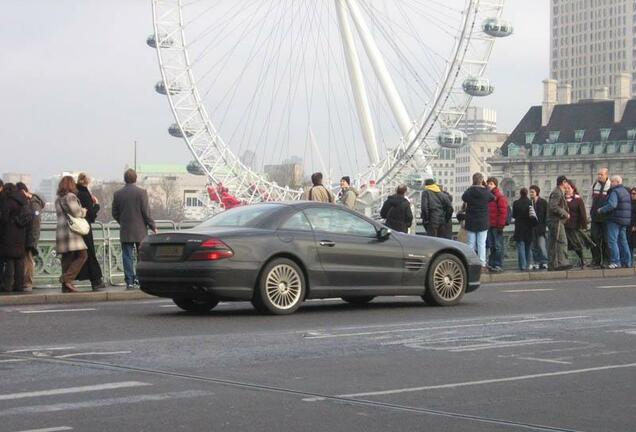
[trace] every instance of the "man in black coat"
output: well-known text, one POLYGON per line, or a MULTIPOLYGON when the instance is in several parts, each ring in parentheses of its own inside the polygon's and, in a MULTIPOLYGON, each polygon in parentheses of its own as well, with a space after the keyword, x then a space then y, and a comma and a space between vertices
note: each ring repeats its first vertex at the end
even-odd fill
POLYGON ((4 186, 3 197, 0 204, 0 255, 3 259, 5 266, 1 282, 1 290, 8 292, 14 290, 20 292, 24 291, 24 263, 23 259, 26 252, 27 226, 31 223, 31 219, 26 198, 22 192, 18 190, 14 184, 9 183, 4 186))
POLYGON ((148 228, 156 233, 155 221, 151 218, 149 209, 147 192, 143 189, 136 186, 137 175, 134 169, 127 169, 124 175, 126 185, 121 189, 115 192, 112 207, 112 216, 120 225, 120 240, 122 247, 122 257, 124 266, 125 280, 127 289, 133 289, 137 283, 134 266, 133 256, 138 249, 139 245, 147 235, 148 228))
POLYGON ((489 202, 495 200, 495 196, 487 189, 482 173, 475 173, 473 176, 473 185, 466 190, 462 196, 462 199, 466 205, 465 220, 465 226, 468 236, 468 245, 477 252, 481 261, 483 270, 486 268, 486 244, 487 234, 489 227, 489 202))
POLYGON ((442 189, 436 184, 434 179, 426 179, 424 189, 421 195, 421 216, 423 225, 426 230, 427 235, 434 237, 442 237, 444 227, 447 222, 449 212, 452 217, 452 204, 447 194, 443 193, 442 189))
POLYGON ((394 230, 406 233, 411 225, 413 220, 413 215, 411 210, 410 203, 405 197, 407 189, 407 185, 399 185, 396 191, 396 194, 388 197, 381 208, 380 215, 382 218, 386 219, 385 225, 394 230))

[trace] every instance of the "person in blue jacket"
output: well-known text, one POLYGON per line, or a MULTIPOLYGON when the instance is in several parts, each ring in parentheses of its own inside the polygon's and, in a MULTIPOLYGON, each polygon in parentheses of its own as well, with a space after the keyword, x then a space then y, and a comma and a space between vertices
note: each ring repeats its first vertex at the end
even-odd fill
POLYGON ((610 251, 610 263, 608 268, 613 269, 621 267, 632 268, 632 256, 629 247, 627 237, 627 230, 631 223, 631 209, 632 204, 629 190, 622 184, 622 176, 615 175, 611 177, 611 187, 608 194, 607 203, 597 211, 602 214, 607 214, 607 234, 608 244, 610 251))

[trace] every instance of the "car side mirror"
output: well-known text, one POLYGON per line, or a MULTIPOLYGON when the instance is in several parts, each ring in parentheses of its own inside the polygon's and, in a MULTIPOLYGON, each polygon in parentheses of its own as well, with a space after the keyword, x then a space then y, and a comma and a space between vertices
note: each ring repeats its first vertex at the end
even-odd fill
POLYGON ((386 227, 382 227, 378 230, 377 231, 377 238, 381 240, 387 239, 390 235, 392 231, 388 228, 386 227))

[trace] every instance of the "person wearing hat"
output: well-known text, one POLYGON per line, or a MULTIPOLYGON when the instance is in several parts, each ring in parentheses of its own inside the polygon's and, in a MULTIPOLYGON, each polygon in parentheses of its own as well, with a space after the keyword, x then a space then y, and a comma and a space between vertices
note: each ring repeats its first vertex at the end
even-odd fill
POLYGON ((573 268, 568 259, 567 250, 568 243, 565 228, 565 223, 570 218, 568 204, 565 195, 566 190, 568 186, 568 181, 567 177, 562 175, 557 178, 557 185, 550 195, 548 202, 547 221, 549 236, 548 259, 548 271, 567 270, 573 268))
POLYGON ((421 214, 422 222, 428 236, 437 237, 441 237, 443 233, 443 228, 451 216, 453 211, 451 202, 447 194, 443 193, 441 188, 436 184, 435 179, 430 178, 425 180, 425 184, 424 189, 421 195, 421 214))
POLYGON ((350 209, 354 209, 358 194, 358 192, 355 188, 351 186, 351 181, 349 176, 343 176, 340 181, 341 191, 339 195, 339 203, 350 209))

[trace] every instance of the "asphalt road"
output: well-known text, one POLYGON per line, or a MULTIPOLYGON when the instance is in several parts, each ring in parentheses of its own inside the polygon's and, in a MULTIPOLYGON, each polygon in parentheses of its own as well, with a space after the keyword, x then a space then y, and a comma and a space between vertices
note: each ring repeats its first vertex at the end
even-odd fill
POLYGON ((218 431, 413 431, 636 431, 636 279, 600 279, 490 284, 465 297, 461 305, 450 308, 426 307, 419 298, 380 298, 365 306, 352 306, 338 300, 312 301, 291 316, 277 317, 257 315, 248 303, 222 304, 205 316, 186 314, 165 300, 8 307, 0 307, 0 431, 218 431))

